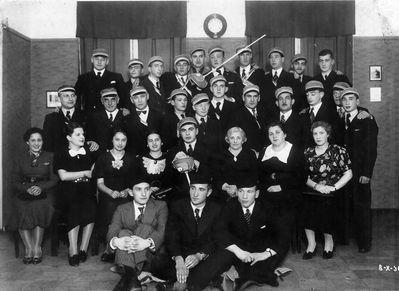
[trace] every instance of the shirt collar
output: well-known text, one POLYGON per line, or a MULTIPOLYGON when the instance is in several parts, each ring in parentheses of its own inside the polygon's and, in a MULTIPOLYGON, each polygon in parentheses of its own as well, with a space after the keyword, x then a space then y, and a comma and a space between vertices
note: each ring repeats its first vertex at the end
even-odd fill
POLYGON ((358 113, 358 109, 356 109, 349 113, 350 114, 349 118, 351 122, 354 118, 355 118, 358 113))
POLYGON ((240 75, 241 75, 243 70, 245 70, 246 74, 248 74, 251 68, 251 65, 250 64, 244 67, 240 66, 240 75))
POLYGON ((105 71, 105 69, 101 70, 101 71, 94 68, 95 75, 97 76, 100 71, 100 76, 102 77, 105 71))
POLYGON ((72 117, 74 113, 75 109, 75 107, 70 109, 61 108, 61 110, 65 117, 67 115, 67 111, 71 112, 70 113, 71 118, 72 117))
POLYGON ((110 113, 111 114, 113 118, 114 119, 117 114, 119 109, 117 107, 114 111, 110 112, 106 110, 105 111, 109 117, 110 113))
POLYGON ((195 117, 198 123, 201 123, 201 118, 204 118, 205 122, 207 122, 208 116, 202 117, 197 114, 195 114, 195 117))
POLYGON ((211 102, 214 108, 218 107, 217 106, 217 102, 220 102, 220 107, 222 110, 224 102, 225 99, 223 98, 219 100, 217 100, 214 98, 212 98, 211 102))
POLYGON ((193 149, 194 151, 197 140, 192 141, 194 142, 188 143, 184 142, 185 146, 185 148, 187 151, 190 144, 191 144, 192 149, 193 149))
POLYGON ((156 85, 156 83, 160 81, 158 78, 158 80, 153 77, 152 75, 148 75, 148 79, 152 82, 155 87, 156 85))
POLYGON ((290 116, 292 113, 292 109, 290 110, 289 111, 284 113, 280 112, 280 119, 281 121, 281 116, 284 115, 285 120, 288 120, 290 116))
POLYGON ((144 207, 144 211, 142 212, 145 212, 146 207, 146 203, 145 205, 141 205, 137 203, 133 200, 134 209, 135 213, 135 219, 137 219, 137 218, 141 213, 139 208, 144 207))
POLYGON ((199 209, 199 217, 203 216, 202 215, 203 210, 206 204, 205 204, 200 207, 193 205, 191 201, 190 203, 191 207, 194 214, 195 216, 195 209, 199 209))
POLYGON ((280 68, 276 70, 274 69, 272 69, 272 76, 276 75, 275 74, 275 72, 277 72, 277 76, 280 77, 281 73, 283 69, 284 68, 280 68))
POLYGON ((321 102, 316 105, 310 107, 313 108, 313 112, 315 116, 316 116, 322 104, 322 102, 321 102))

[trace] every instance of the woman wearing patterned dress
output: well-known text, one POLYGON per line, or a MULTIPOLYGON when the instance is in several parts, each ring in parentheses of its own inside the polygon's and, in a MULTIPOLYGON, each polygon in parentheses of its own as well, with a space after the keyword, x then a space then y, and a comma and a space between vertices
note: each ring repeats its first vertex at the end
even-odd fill
POLYGON ((316 253, 315 231, 321 231, 324 235, 324 244, 323 259, 329 259, 333 257, 334 245, 333 237, 335 218, 338 214, 334 197, 336 197, 341 194, 339 190, 343 188, 352 177, 351 163, 348 154, 345 149, 337 145, 329 144, 328 139, 331 134, 331 127, 327 122, 320 121, 312 124, 311 129, 316 146, 305 149, 306 168, 308 172, 308 177, 306 185, 313 190, 305 192, 304 203, 304 212, 303 219, 305 231, 308 243, 307 249, 303 256, 304 260, 311 259, 316 253))
POLYGON ((245 132, 239 127, 232 127, 227 132, 225 138, 226 143, 229 145, 228 149, 223 150, 218 161, 213 167, 218 170, 215 171, 216 181, 216 188, 221 194, 220 199, 224 201, 229 198, 237 196, 237 188, 236 184, 240 177, 249 175, 253 176, 257 176, 257 158, 255 152, 242 146, 247 140, 245 132))
POLYGON ((49 193, 57 183, 57 177, 53 172, 53 154, 48 152, 42 151, 43 139, 43 131, 38 128, 30 128, 25 133, 23 137, 29 148, 27 152, 18 157, 16 162, 17 168, 16 179, 14 186, 16 193, 17 226, 25 248, 25 256, 23 260, 23 264, 39 264, 42 260, 42 249, 41 247, 44 229, 50 225, 54 210, 49 198, 49 193))
POLYGON ((169 179, 169 170, 166 166, 166 154, 162 152, 162 141, 161 137, 159 133, 155 131, 152 131, 147 134, 147 146, 149 150, 147 154, 143 155, 138 162, 138 167, 139 175, 143 176, 147 176, 149 181, 151 181, 151 187, 152 197, 155 199, 165 200, 169 191, 166 191, 170 188, 169 179))
MULTIPOLYGON (((109 151, 102 154, 96 162, 94 174, 97 180, 97 185, 99 192, 99 197, 98 214, 96 226, 97 234, 101 240, 105 240, 110 222, 117 206, 132 200, 128 192, 132 185, 131 186, 132 177, 134 177, 136 168, 135 157, 129 153, 125 151, 125 149, 127 142, 127 137, 125 132, 119 129, 114 131, 112 140, 113 148, 109 151)), ((107 262, 113 260, 114 254, 108 247, 101 257, 101 260, 107 262)))
POLYGON ((95 187, 91 180, 95 160, 95 156, 85 146, 85 139, 83 127, 72 121, 67 127, 67 139, 69 144, 68 149, 62 151, 56 154, 54 161, 54 169, 57 171, 61 181, 59 198, 61 200, 59 204, 63 206, 66 214, 69 245, 69 264, 72 266, 78 266, 80 262, 85 262, 87 258, 87 251, 96 216, 96 206, 95 187), (82 226, 82 237, 80 247, 78 253, 78 233, 82 226))

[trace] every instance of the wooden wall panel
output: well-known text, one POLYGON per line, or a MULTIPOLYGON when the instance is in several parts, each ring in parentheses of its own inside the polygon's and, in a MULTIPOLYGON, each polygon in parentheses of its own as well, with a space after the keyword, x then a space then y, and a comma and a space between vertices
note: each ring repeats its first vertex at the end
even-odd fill
POLYGON ((31 58, 30 47, 30 40, 10 30, 2 29, 3 37, 3 94, 2 129, 3 133, 2 140, 2 146, 3 162, 2 166, 3 172, 3 187, 2 191, 3 199, 2 211, 3 215, 3 225, 8 225, 9 220, 15 210, 12 206, 11 199, 13 192, 12 185, 15 162, 15 157, 27 150, 26 145, 23 141, 22 137, 24 132, 31 126, 30 93, 30 77, 31 73, 30 62, 31 58))
POLYGON ((372 180, 372 194, 373 208, 399 208, 399 125, 399 69, 398 65, 399 55, 399 38, 389 37, 377 37, 373 38, 361 37, 354 37, 354 86, 359 90, 360 96, 360 105, 368 108, 375 117, 379 127, 378 146, 378 156, 372 180), (369 65, 382 65, 382 81, 369 81, 369 65), (370 102, 370 87, 381 87, 382 93, 382 102, 370 102))

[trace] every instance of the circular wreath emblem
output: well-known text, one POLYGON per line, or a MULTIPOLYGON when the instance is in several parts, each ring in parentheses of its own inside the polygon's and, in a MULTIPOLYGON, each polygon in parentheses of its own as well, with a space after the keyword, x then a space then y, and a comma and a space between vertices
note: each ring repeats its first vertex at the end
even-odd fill
POLYGON ((215 13, 210 15, 205 19, 204 24, 204 30, 207 35, 211 38, 215 38, 213 39, 219 38, 225 33, 227 28, 227 24, 226 20, 222 15, 215 13))

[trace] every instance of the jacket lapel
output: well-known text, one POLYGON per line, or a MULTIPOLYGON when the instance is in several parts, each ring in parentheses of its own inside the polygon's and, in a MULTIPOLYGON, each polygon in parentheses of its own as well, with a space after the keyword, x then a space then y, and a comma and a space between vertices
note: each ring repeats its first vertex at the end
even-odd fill
POLYGON ((192 209, 190 202, 188 202, 187 204, 186 202, 184 209, 183 208, 184 214, 184 216, 187 218, 185 222, 186 222, 188 228, 193 235, 196 236, 197 228, 197 226, 192 209))

